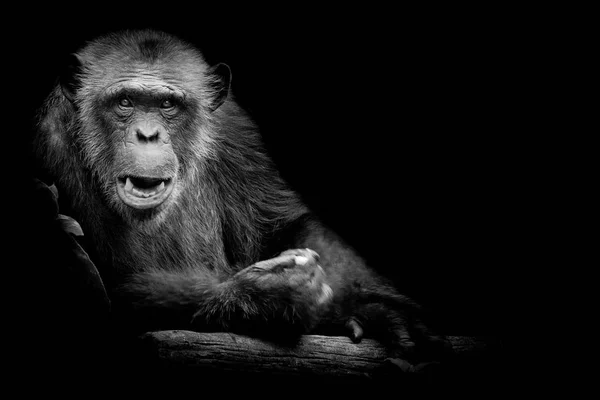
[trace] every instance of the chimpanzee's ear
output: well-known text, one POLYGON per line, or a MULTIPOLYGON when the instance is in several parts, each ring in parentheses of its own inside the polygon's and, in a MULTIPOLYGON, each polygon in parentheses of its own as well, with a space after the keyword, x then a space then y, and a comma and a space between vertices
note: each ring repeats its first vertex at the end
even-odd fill
POLYGON ((72 102, 74 101, 76 90, 80 87, 79 74, 83 65, 81 58, 75 54, 70 54, 65 60, 62 71, 59 78, 61 88, 63 93, 68 100, 72 102))
POLYGON ((220 107, 227 97, 229 92, 231 81, 231 71, 229 66, 223 63, 219 63, 209 69, 208 73, 212 75, 212 79, 209 80, 214 96, 209 108, 211 112, 220 107))

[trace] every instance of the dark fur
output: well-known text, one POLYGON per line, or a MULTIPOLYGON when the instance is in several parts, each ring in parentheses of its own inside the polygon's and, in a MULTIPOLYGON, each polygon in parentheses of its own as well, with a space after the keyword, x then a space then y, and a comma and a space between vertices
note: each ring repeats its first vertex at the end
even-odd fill
POLYGON ((371 270, 357 254, 317 220, 283 181, 263 148, 257 128, 230 96, 213 112, 219 81, 197 50, 173 37, 159 32, 143 31, 113 34, 92 42, 77 54, 83 65, 75 77, 71 102, 59 84, 51 94, 40 115, 36 149, 92 244, 91 255, 99 266, 118 312, 132 312, 139 329, 207 329, 258 330, 286 326, 299 327, 301 332, 329 331, 328 327, 362 327, 367 335, 390 339, 406 352, 414 345, 408 334, 432 338, 415 315, 419 306, 398 293, 371 270), (173 149, 177 157, 180 191, 159 218, 151 212, 134 214, 123 204, 115 200, 113 182, 116 168, 128 168, 116 150, 123 136, 108 128, 111 123, 103 113, 101 90, 114 79, 114 72, 133 63, 159 67, 160 73, 176 74, 189 104, 183 116, 169 125, 173 149), (311 248, 320 255, 319 263, 326 272, 325 281, 333 291, 333 300, 321 305, 314 304, 315 293, 289 283, 303 272, 298 266, 267 271, 245 268, 294 248, 311 248))

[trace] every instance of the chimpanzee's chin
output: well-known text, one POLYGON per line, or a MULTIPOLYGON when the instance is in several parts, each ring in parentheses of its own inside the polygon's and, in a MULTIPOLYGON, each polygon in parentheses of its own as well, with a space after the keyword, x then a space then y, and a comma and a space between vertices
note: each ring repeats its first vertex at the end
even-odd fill
POLYGON ((121 212, 122 217, 129 227, 135 230, 145 231, 149 233, 154 232, 162 226, 170 212, 171 201, 168 200, 158 206, 153 208, 141 209, 126 206, 121 212))

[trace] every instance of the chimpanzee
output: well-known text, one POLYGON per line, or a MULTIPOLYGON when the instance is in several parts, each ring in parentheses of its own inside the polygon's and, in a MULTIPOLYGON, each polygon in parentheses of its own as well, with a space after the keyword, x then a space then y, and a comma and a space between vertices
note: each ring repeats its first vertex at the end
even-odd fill
POLYGON ((425 352, 418 350, 443 341, 423 324, 419 306, 372 270, 350 246, 318 220, 284 181, 266 152, 255 124, 230 95, 231 72, 227 64, 208 65, 195 47, 171 35, 151 30, 114 32, 90 42, 76 53, 41 110, 34 142, 36 155, 52 177, 92 245, 88 252, 99 268, 116 314, 138 331, 160 329, 223 330, 253 334, 274 333, 285 335, 325 332, 344 332, 358 343, 365 334, 389 344, 390 357, 417 362, 425 352))

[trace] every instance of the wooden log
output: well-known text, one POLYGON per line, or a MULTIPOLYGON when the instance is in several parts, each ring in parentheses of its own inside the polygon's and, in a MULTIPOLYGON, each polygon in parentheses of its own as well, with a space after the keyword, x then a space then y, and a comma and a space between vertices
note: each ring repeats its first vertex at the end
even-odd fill
MULTIPOLYGON (((149 360, 152 364, 172 368, 195 369, 256 373, 263 375, 272 374, 304 376, 308 375, 325 377, 350 378, 369 378, 390 374, 390 369, 384 361, 387 356, 385 348, 377 341, 370 339, 364 339, 358 344, 353 343, 349 338, 317 335, 304 335, 293 345, 278 344, 254 338, 228 333, 202 333, 177 330, 145 333, 141 338, 146 356, 151 355, 149 360)), ((456 356, 472 353, 480 354, 486 351, 491 342, 489 338, 479 338, 451 336, 446 338, 451 344, 456 356)))

